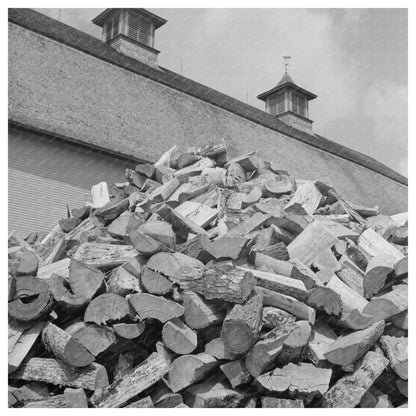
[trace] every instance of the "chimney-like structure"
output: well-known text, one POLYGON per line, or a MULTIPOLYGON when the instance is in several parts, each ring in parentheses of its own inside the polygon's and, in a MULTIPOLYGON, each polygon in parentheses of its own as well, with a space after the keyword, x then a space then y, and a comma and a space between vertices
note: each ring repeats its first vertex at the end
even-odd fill
POLYGON ((257 98, 265 102, 266 108, 266 112, 275 116, 280 120, 293 127, 306 132, 313 134, 312 127, 313 121, 309 119, 309 113, 308 102, 318 96, 296 85, 286 71, 279 83, 273 88, 257 96, 257 98))
POLYGON ((152 66, 157 67, 157 59, 159 51, 154 48, 154 35, 156 30, 167 22, 166 20, 142 8, 124 9, 111 8, 106 10, 91 21, 102 28, 102 40, 110 45, 119 52, 152 66))

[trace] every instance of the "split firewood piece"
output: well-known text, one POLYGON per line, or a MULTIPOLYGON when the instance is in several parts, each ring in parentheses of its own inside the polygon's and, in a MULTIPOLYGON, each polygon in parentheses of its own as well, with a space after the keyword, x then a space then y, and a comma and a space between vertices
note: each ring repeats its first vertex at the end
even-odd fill
POLYGON ((194 163, 202 159, 202 157, 200 156, 185 152, 187 153, 184 153, 180 154, 177 160, 177 166, 180 170, 181 169, 194 163))
POLYGON ((82 296, 85 298, 93 298, 101 288, 102 288, 105 276, 103 272, 94 267, 88 265, 73 259, 71 259, 69 266, 69 275, 68 282, 72 291, 75 295, 82 296))
POLYGON ((133 246, 127 245, 99 244, 95 243, 85 243, 79 246, 73 257, 73 259, 77 260, 83 263, 97 268, 103 270, 111 269, 121 265, 139 254, 138 253, 133 246))
POLYGON ((400 213, 390 216, 399 226, 402 226, 408 223, 408 212, 402 212, 404 213, 400 213))
POLYGON ((248 371, 253 377, 257 377, 262 374, 268 371, 276 365, 276 360, 280 353, 281 353, 282 347, 285 341, 290 335, 293 330, 297 328, 296 323, 292 322, 284 326, 275 329, 264 335, 262 339, 258 341, 248 353, 245 359, 245 365, 248 371))
POLYGON ((310 292, 306 301, 306 304, 310 306, 316 310, 324 310, 327 314, 339 316, 343 310, 343 306, 341 296, 329 287, 319 287, 319 286, 310 290, 310 292))
POLYGON ((129 315, 130 315, 130 309, 128 301, 124 298, 118 295, 111 293, 107 293, 97 297, 90 302, 85 312, 84 317, 84 322, 92 322, 101 325, 105 325, 109 321, 114 321, 122 319, 129 315))
POLYGON ((164 221, 159 221, 149 221, 141 225, 138 229, 138 231, 143 233, 153 239, 174 250, 176 247, 176 238, 171 225, 164 221))
POLYGON ((144 322, 141 322, 137 323, 122 323, 114 324, 112 327, 117 335, 125 339, 134 339, 138 337, 144 332, 145 328, 145 324, 144 322))
POLYGON ((171 364, 169 371, 169 384, 172 392, 176 393, 191 385, 196 383, 201 380, 204 379, 207 374, 219 366, 220 361, 205 353, 201 353, 194 355, 184 355, 177 358, 171 364))
POLYGON ((258 229, 264 225, 269 219, 270 215, 259 213, 255 213, 254 215, 248 218, 227 232, 227 237, 238 237, 238 236, 242 237, 251 232, 258 229))
POLYGON ((211 159, 207 158, 202 158, 202 159, 190 165, 178 170, 174 174, 175 178, 176 178, 182 182, 185 182, 189 178, 193 176, 199 176, 205 168, 211 168, 215 167, 215 163, 211 159))
POLYGON ((335 272, 341 270, 342 266, 336 258, 331 249, 327 248, 329 249, 324 250, 312 263, 313 267, 319 270, 327 269, 332 271, 335 272))
POLYGON ((192 202, 196 202, 206 206, 208 206, 211 208, 217 208, 220 191, 219 188, 215 187, 208 191, 201 194, 193 198, 192 197, 192 202))
POLYGON ((125 408, 154 408, 153 402, 149 396, 147 396, 143 398, 133 402, 126 406, 123 407, 125 408))
POLYGON ((118 358, 113 370, 113 381, 114 381, 123 377, 127 374, 128 374, 133 370, 134 366, 135 355, 132 351, 129 351, 125 352, 121 352, 118 356, 118 358))
POLYGON ((168 372, 169 368, 163 358, 157 353, 153 353, 143 362, 136 367, 133 371, 122 378, 115 381, 110 385, 101 389, 95 391, 90 400, 91 404, 95 407, 109 407, 114 408, 121 407, 145 390, 160 380, 168 372))
POLYGON ((66 244, 64 237, 62 237, 57 240, 52 249, 52 250, 47 257, 44 262, 44 265, 48 265, 60 260, 65 256, 66 244))
POLYGON ((258 270, 252 270, 241 268, 243 270, 249 271, 253 274, 256 279, 256 285, 284 295, 290 296, 301 301, 305 301, 309 297, 309 292, 305 286, 302 281, 280 275, 272 273, 269 273, 258 270))
POLYGON ((256 383, 267 391, 277 393, 287 392, 291 394, 301 395, 303 397, 313 397, 323 395, 328 389, 332 373, 331 369, 316 368, 313 364, 306 363, 296 364, 290 363, 282 368, 278 368, 268 373, 263 374, 256 378, 256 383))
POLYGON ((167 349, 161 341, 157 341, 155 345, 156 351, 157 352, 161 355, 168 365, 170 365, 178 355, 167 349))
POLYGON ((275 328, 279 328, 283 327, 288 324, 296 321, 296 317, 293 315, 281 309, 275 307, 267 306, 268 307, 263 307, 262 312, 262 324, 263 328, 273 329, 275 328))
POLYGON ((18 256, 19 262, 18 266, 16 270, 16 276, 29 275, 35 275, 38 269, 39 263, 38 258, 34 252, 24 247, 19 250, 19 254, 18 256))
POLYGON ((232 360, 236 359, 239 355, 228 351, 227 350, 222 339, 220 338, 215 338, 210 341, 206 343, 204 352, 220 360, 232 360))
POLYGON ((332 344, 336 341, 337 335, 326 322, 321 320, 322 321, 317 321, 313 327, 312 335, 308 343, 306 354, 307 358, 317 367, 325 367, 329 364, 324 355, 328 350, 332 344))
POLYGON ((198 226, 204 228, 212 222, 216 218, 218 214, 218 210, 209 207, 193 201, 186 201, 174 209, 176 213, 181 215, 194 223, 198 226))
POLYGON ((183 298, 184 302, 183 305, 185 309, 184 318, 187 325, 193 329, 202 329, 214 325, 221 324, 225 317, 225 312, 224 305, 217 301, 208 301, 198 294, 191 291, 185 291, 183 294, 183 298))
POLYGON ((310 181, 306 181, 298 186, 292 198, 289 203, 284 210, 287 213, 291 213, 303 215, 312 215, 318 207, 323 197, 320 191, 315 185, 315 183, 310 181))
POLYGON ((228 164, 226 177, 225 186, 231 188, 235 187, 238 183, 246 181, 246 173, 245 171, 240 164, 233 162, 228 164))
POLYGON ((256 280, 252 273, 228 264, 207 269, 207 268, 183 266, 177 272, 174 281, 179 284, 182 289, 186 290, 190 290, 200 294, 207 300, 217 299, 221 299, 227 302, 238 303, 243 303, 248 297, 255 285, 256 280))
POLYGON ((408 330, 408 310, 405 311, 398 314, 393 317, 392 316, 392 321, 395 327, 396 327, 403 330, 408 330))
POLYGON ((15 371, 23 361, 37 340, 46 323, 42 321, 36 323, 30 322, 28 323, 24 322, 20 322, 9 317, 8 332, 8 372, 9 374, 15 371))
POLYGON ((210 255, 216 259, 230 258, 235 260, 241 257, 242 252, 247 246, 250 240, 248 238, 240 237, 232 237, 224 236, 213 241, 209 241, 207 237, 202 240, 202 245, 205 251, 207 251, 210 255))
POLYGON ((259 186, 255 186, 247 195, 243 201, 242 199, 241 205, 241 209, 244 209, 259 202, 262 196, 263 191, 262 190, 259 186))
POLYGON ((234 354, 243 354, 250 350, 259 336, 261 321, 263 301, 263 296, 254 290, 252 294, 243 304, 235 304, 230 310, 223 322, 221 336, 227 351, 234 354))
POLYGON ((148 195, 152 193, 155 189, 163 185, 160 184, 160 183, 152 179, 148 178, 144 183, 140 190, 141 192, 146 194, 148 195))
POLYGON ((69 407, 74 408, 87 408, 88 406, 88 401, 85 393, 83 389, 78 389, 66 388, 64 391, 64 396, 66 397, 69 407))
POLYGON ((105 326, 99 326, 95 324, 85 323, 81 321, 76 321, 64 329, 70 336, 81 344, 95 357, 107 349, 116 342, 116 337, 113 331, 109 328, 105 326))
POLYGON ((399 378, 396 380, 396 384, 397 388, 402 395, 406 397, 408 397, 408 381, 403 380, 399 378))
POLYGON ((71 260, 70 258, 66 258, 51 264, 50 265, 42 266, 38 269, 37 278, 44 280, 48 280, 53 273, 56 273, 62 275, 66 277, 69 276, 69 265, 71 260))
POLYGON ((141 174, 151 179, 154 177, 155 171, 155 166, 149 163, 142 163, 144 164, 140 164, 136 165, 135 170, 136 172, 141 174))
POLYGON ((146 176, 131 169, 127 168, 125 171, 125 176, 128 181, 129 184, 134 186, 140 189, 143 185, 146 180, 146 176))
POLYGON ((341 256, 345 254, 347 250, 347 244, 345 240, 338 240, 334 246, 334 250, 337 255, 341 256))
POLYGON ((264 408, 304 408, 304 405, 302 400, 296 399, 279 399, 279 398, 263 396, 261 399, 261 407, 264 408))
MULTIPOLYGON (((278 243, 265 248, 262 252, 263 254, 276 259, 279 260, 285 261, 289 260, 289 255, 287 249, 286 244, 282 242, 278 243)), ((257 252, 257 246, 255 249, 256 249, 257 252)))
POLYGON ((174 155, 178 153, 179 149, 177 145, 173 145, 170 149, 163 153, 157 161, 153 164, 155 168, 156 168, 163 165, 166 166, 170 166, 171 163, 174 158, 174 155))
POLYGON ((232 387, 235 388, 243 384, 249 383, 251 380, 251 376, 247 370, 243 360, 234 360, 221 365, 220 368, 229 381, 232 387))
POLYGON ((141 293, 140 281, 138 277, 129 272, 127 269, 131 269, 128 264, 120 266, 113 270, 112 271, 107 281, 107 291, 124 297, 131 293, 141 293))
POLYGON ((384 286, 388 275, 394 270, 394 266, 395 260, 392 256, 383 254, 372 257, 368 263, 364 279, 363 280, 363 285, 366 295, 371 298, 375 294, 379 292, 384 286))
POLYGON ((377 353, 369 351, 364 357, 355 370, 351 375, 347 375, 338 380, 326 393, 323 398, 322 407, 341 408, 352 408, 358 405, 366 391, 372 386, 375 381, 382 373, 388 364, 388 360, 383 356, 377 353))
POLYGON ((235 163, 239 164, 245 171, 249 172, 258 169, 260 163, 261 163, 258 157, 255 152, 251 152, 249 153, 235 157, 228 161, 225 167, 228 167, 230 164, 235 163))
POLYGON ((367 228, 371 228, 385 240, 389 241, 399 227, 397 223, 392 219, 388 216, 382 215, 377 215, 366 219, 367 228))
POLYGON ((289 253, 290 259, 298 259, 307 266, 310 266, 315 259, 325 250, 333 246, 337 242, 337 237, 332 233, 330 229, 321 222, 317 221, 310 224, 305 228, 303 232, 298 235, 287 247, 289 253))
MULTIPOLYGON (((282 199, 272 198, 262 198, 259 202, 255 204, 256 209, 262 213, 271 215, 277 217, 283 215, 283 210, 286 200, 282 199)), ((281 238, 285 243, 289 243, 291 241, 295 238, 292 234, 285 230, 280 230, 281 238)))
POLYGON ((145 256, 151 256, 159 252, 164 251, 169 251, 168 247, 137 229, 131 229, 129 235, 129 239, 135 250, 136 250, 140 253, 145 256))
MULTIPOLYGON (((184 204, 189 200, 195 198, 209 190, 211 183, 201 180, 193 184, 190 182, 182 183, 172 194, 168 200, 168 205, 175 207, 185 205, 181 208, 183 209, 189 204, 184 204)), ((185 215, 184 213, 180 212, 181 210, 178 211, 183 215, 185 215)))
POLYGON ((175 353, 183 355, 192 353, 196 349, 197 345, 197 336, 196 332, 183 323, 181 319, 175 318, 165 323, 162 330, 162 338, 165 346, 175 353))
POLYGON ((64 233, 67 233, 71 231, 77 227, 81 222, 81 219, 74 217, 69 217, 67 218, 66 218, 59 220, 59 225, 64 233))
POLYGON ((130 304, 134 309, 141 320, 148 318, 153 318, 158 320, 163 323, 165 323, 174 318, 181 317, 184 313, 184 307, 177 303, 159 296, 141 293, 142 294, 135 294, 130 296, 129 301, 130 304))
POLYGON ((128 234, 128 227, 130 220, 131 215, 130 211, 122 214, 112 222, 109 226, 107 231, 110 236, 117 238, 125 238, 128 234))
MULTIPOLYGON (((274 216, 271 220, 272 226, 276 226, 280 229, 285 230, 294 235, 297 236, 303 232, 313 221, 313 216, 285 213, 284 217, 278 216, 274 216)), ((318 220, 317 223, 321 223, 318 220)))
POLYGON ((48 313, 51 309, 53 305, 53 298, 46 283, 41 280, 31 276, 18 276, 15 281, 16 282, 15 291, 13 298, 8 304, 8 315, 13 318, 23 321, 37 320, 48 313))
POLYGON ((394 337, 386 335, 383 335, 380 339, 379 343, 386 354, 390 362, 391 367, 400 378, 404 380, 408 380, 408 338, 402 337, 394 337))
POLYGON ((42 341, 48 351, 52 352, 55 357, 74 367, 84 367, 92 363, 95 358, 86 348, 68 333, 50 322, 49 322, 42 332, 42 341))
POLYGON ((239 407, 245 397, 243 394, 235 390, 229 388, 228 383, 220 378, 212 377, 211 379, 192 386, 185 391, 184 396, 185 403, 192 408, 214 408, 218 407, 223 408, 234 408, 239 407))
POLYGON ((11 378, 29 381, 39 381, 57 385, 94 390, 98 388, 109 385, 107 373, 105 367, 97 363, 93 363, 86 367, 76 368, 69 366, 62 361, 57 359, 47 358, 32 358, 21 365, 17 371, 10 375, 11 378))
POLYGON ((293 259, 289 261, 294 267, 291 269, 289 277, 294 279, 301 280, 305 285, 308 290, 312 289, 316 287, 321 287, 322 283, 315 273, 307 266, 298 259, 293 259))
POLYGON ((311 338, 312 330, 309 322, 305 321, 299 321, 295 322, 295 326, 289 335, 284 341, 280 352, 277 358, 278 365, 283 366, 291 362, 296 363, 303 361, 306 351, 309 340, 311 338))
POLYGON ((278 175, 269 178, 265 181, 264 186, 267 196, 275 197, 279 197, 283 195, 291 192, 294 188, 294 184, 287 175, 278 175))
POLYGON ((358 267, 354 267, 351 262, 342 256, 341 261, 343 268, 335 274, 348 286, 362 297, 365 295, 364 288, 364 279, 365 275, 358 267))
POLYGON ((315 321, 315 317, 316 313, 314 309, 292 297, 275 292, 256 286, 258 291, 263 294, 263 306, 271 306, 279 308, 285 311, 290 313, 295 316, 299 319, 308 320, 312 325, 315 321))
POLYGON ((174 408, 178 407, 183 404, 183 396, 178 393, 166 393, 159 398, 159 400, 155 401, 154 402, 154 407, 157 408, 174 408))
POLYGON ((370 258, 374 257, 378 255, 383 254, 392 256, 395 260, 395 271, 396 275, 401 275, 407 273, 408 269, 408 260, 407 256, 405 256, 398 250, 384 239, 372 229, 366 229, 360 236, 358 242, 358 247, 370 258))
POLYGON ((319 221, 322 222, 338 239, 342 239, 344 240, 348 239, 352 242, 357 241, 359 234, 353 230, 337 222, 329 220, 329 219, 319 221))
POLYGON ((391 320, 392 317, 408 309, 408 284, 401 284, 393 287, 393 290, 380 296, 374 297, 371 300, 363 309, 363 313, 373 316, 375 320, 391 320))
POLYGON ((125 198, 120 200, 117 197, 102 207, 94 211, 92 218, 96 218, 100 222, 106 223, 115 219, 124 212, 129 209, 129 205, 130 203, 129 198, 125 198))
POLYGON ((101 182, 91 187, 92 204, 92 208, 100 208, 105 205, 110 201, 109 191, 107 182, 101 182))
POLYGON ((190 220, 174 211, 174 210, 165 204, 164 204, 156 210, 157 214, 166 221, 171 224, 173 229, 176 234, 177 242, 185 242, 189 234, 189 233, 197 235, 207 235, 206 231, 200 227, 190 220))
POLYGON ((349 334, 341 336, 333 343, 324 355, 329 362, 339 365, 347 365, 353 363, 359 359, 376 343, 383 333, 384 329, 384 321, 379 321, 365 329, 353 332, 349 334))

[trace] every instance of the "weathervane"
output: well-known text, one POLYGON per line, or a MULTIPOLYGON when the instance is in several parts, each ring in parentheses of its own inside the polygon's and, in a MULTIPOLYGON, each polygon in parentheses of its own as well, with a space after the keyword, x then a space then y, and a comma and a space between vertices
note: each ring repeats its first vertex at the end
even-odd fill
POLYGON ((290 63, 289 62, 291 58, 291 56, 282 56, 283 60, 284 58, 283 67, 285 68, 285 72, 287 72, 287 69, 289 65, 290 67, 290 63))

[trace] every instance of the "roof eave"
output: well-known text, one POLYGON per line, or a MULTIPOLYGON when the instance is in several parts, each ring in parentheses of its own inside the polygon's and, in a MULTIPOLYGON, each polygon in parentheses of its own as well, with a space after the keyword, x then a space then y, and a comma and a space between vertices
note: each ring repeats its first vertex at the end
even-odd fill
POLYGON ((312 100, 318 97, 317 96, 317 95, 310 92, 292 83, 287 83, 275 87, 270 90, 267 91, 258 95, 257 98, 261 100, 266 101, 267 97, 268 96, 288 86, 290 86, 298 90, 304 94, 308 99, 308 100, 312 100))

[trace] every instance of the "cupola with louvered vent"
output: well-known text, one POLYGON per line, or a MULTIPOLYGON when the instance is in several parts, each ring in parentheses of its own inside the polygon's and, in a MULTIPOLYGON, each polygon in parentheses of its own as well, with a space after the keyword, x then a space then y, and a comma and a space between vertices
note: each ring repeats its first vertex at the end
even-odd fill
POLYGON ((154 38, 155 30, 167 22, 166 20, 144 9, 138 8, 130 9, 119 9, 114 8, 107 9, 94 19, 92 23, 102 27, 102 40, 108 43, 118 51, 142 62, 152 66, 157 66, 157 58, 159 51, 154 48, 154 38))

